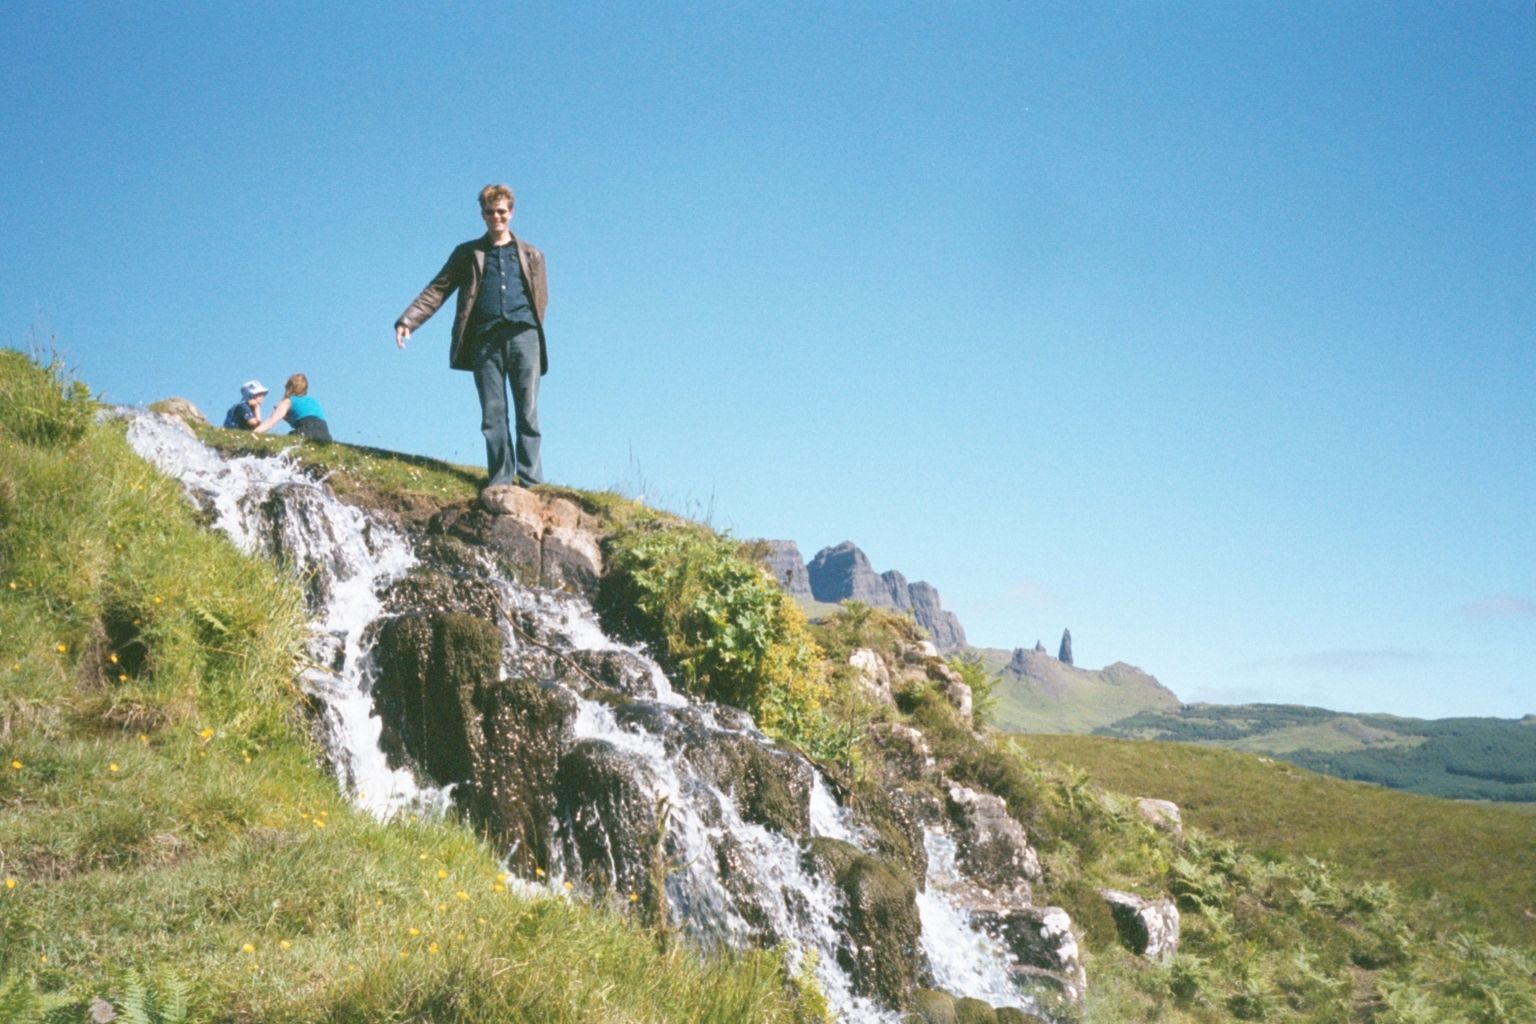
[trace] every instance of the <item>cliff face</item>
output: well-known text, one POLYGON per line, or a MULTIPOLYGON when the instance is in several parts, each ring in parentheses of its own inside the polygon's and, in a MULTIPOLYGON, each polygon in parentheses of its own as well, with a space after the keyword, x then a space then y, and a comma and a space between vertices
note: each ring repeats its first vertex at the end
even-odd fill
MULTIPOLYGON (((865 553, 849 540, 840 544, 822 549, 805 568, 811 596, 817 601, 831 603, 851 600, 898 612, 911 612, 917 622, 929 635, 940 653, 954 653, 967 647, 964 630, 954 613, 943 609, 938 590, 924 581, 910 582, 896 569, 877 575, 865 553)), ((798 558, 798 549, 790 541, 769 541, 770 546, 778 545, 774 556, 787 545, 798 558)), ((779 564, 770 562, 783 584, 785 578, 779 564)))

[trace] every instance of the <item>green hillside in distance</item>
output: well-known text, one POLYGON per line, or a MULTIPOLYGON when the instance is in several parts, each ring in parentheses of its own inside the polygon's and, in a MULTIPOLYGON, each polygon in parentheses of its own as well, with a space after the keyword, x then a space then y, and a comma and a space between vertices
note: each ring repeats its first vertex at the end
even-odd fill
POLYGON ((1271 755, 1325 774, 1433 796, 1460 799, 1524 802, 1536 801, 1536 714, 1517 720, 1489 718, 1415 719, 1379 714, 1349 714, 1298 705, 1195 705, 1147 710, 1094 729, 1095 734, 1119 738, 1175 741, 1271 755))
POLYGON ((1176 711, 1180 705, 1176 695, 1138 667, 1119 662, 1100 670, 1088 670, 1063 663, 1042 650, 1018 649, 1013 651, 985 648, 977 650, 987 668, 1001 676, 995 692, 998 702, 992 719, 1000 730, 1024 733, 1086 733, 1145 711, 1176 711))
POLYGON ((1528 947, 1536 941, 1536 813, 1526 813, 1529 806, 1461 803, 1330 778, 1261 756, 1179 743, 1126 740, 1095 736, 1029 735, 1014 738, 1029 756, 1082 768, 1107 789, 1172 801, 1180 806, 1185 824, 1263 852, 1315 857, 1356 878, 1391 878, 1407 892, 1431 900, 1448 923, 1489 930, 1504 940, 1528 947))

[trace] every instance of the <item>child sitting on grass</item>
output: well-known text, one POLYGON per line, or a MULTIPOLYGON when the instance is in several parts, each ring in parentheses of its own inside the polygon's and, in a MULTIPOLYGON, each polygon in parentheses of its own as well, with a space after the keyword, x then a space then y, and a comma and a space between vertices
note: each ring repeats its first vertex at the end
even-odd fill
POLYGON ((322 410, 318 402, 307 395, 308 385, 307 378, 302 374, 295 374, 286 381, 284 398, 279 401, 268 418, 253 430, 256 434, 262 434, 271 430, 279 420, 286 420, 294 433, 324 443, 330 443, 332 439, 322 410))
POLYGON ((223 429, 252 430, 258 428, 261 423, 261 404, 268 391, 258 380, 250 380, 241 387, 242 400, 229 409, 223 424, 223 429))

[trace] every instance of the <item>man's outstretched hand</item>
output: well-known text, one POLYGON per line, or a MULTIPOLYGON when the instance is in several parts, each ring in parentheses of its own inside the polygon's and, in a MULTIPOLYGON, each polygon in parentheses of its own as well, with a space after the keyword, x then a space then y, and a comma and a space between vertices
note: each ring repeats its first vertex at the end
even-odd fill
POLYGON ((411 330, 402 325, 397 325, 395 329, 395 335, 398 348, 402 349, 406 347, 406 342, 409 338, 411 334, 411 330))

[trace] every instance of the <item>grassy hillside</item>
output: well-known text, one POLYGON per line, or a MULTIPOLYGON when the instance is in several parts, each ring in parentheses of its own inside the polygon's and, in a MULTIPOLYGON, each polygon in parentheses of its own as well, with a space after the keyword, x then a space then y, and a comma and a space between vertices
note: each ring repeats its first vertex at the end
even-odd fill
POLYGON ((1441 797, 1505 801, 1536 801, 1536 714, 1521 720, 1462 718, 1429 721, 1385 715, 1349 715, 1318 708, 1290 705, 1196 705, 1143 712, 1096 729, 1096 734, 1124 738, 1171 740, 1266 753, 1323 773, 1441 797))
POLYGON ((1129 665, 1117 663, 1102 670, 1089 670, 1067 665, 1042 652, 1025 651, 1023 670, 1009 666, 1015 652, 996 649, 979 649, 985 667, 1001 675, 995 693, 997 703, 993 718, 1000 730, 1023 733, 1083 733, 1145 711, 1177 709, 1178 698, 1149 675, 1129 665))
MULTIPOLYGON (((205 1021, 793 1021, 810 1024, 820 1016, 771 951, 707 956, 674 945, 666 952, 625 913, 521 890, 467 826, 412 818, 383 824, 348 808, 307 735, 304 700, 291 683, 305 615, 297 586, 274 566, 244 557, 200 525, 178 487, 133 456, 115 422, 94 423, 90 397, 12 352, 0 353, 0 885, 0 1020, 84 1021, 91 998, 106 996, 122 1012, 187 999, 186 1019, 205 1021)), ((723 691, 707 656, 736 634, 744 608, 770 654, 786 640, 805 646, 793 660, 765 658, 756 696, 827 736, 833 784, 870 814, 882 813, 882 752, 866 738, 880 722, 916 729, 950 779, 999 795, 1038 849, 1046 872, 1035 896, 1070 910, 1082 937, 1090 980, 1086 1006, 1061 1008, 1064 1022, 1206 1024, 1242 1020, 1393 1024, 1515 1024, 1536 1019, 1531 942, 1507 910, 1521 899, 1519 882, 1477 892, 1493 858, 1530 877, 1527 832, 1506 837, 1485 821, 1464 821, 1461 850, 1485 865, 1447 892, 1416 881, 1396 887, 1368 866, 1377 820, 1338 838, 1338 867, 1258 831, 1226 838, 1220 818, 1177 839, 1146 824, 1124 796, 1151 789, 1141 768, 1097 788, 1089 776, 1028 745, 1082 738, 977 734, 927 677, 902 686, 895 705, 870 706, 846 677, 846 650, 866 645, 895 658, 910 621, 844 609, 810 631, 753 617, 773 587, 745 587, 747 602, 710 591, 709 579, 747 580, 739 547, 610 495, 571 494, 631 537, 638 565, 668 568, 647 598, 657 637, 676 637, 707 692, 723 691), (1131 954, 1097 889, 1107 886, 1179 901, 1184 945, 1173 959, 1155 964, 1131 954), (639 549, 674 532, 702 541, 639 549), (800 698, 775 672, 815 682, 800 698), (711 615, 687 617, 703 598, 711 615)), ((462 467, 342 445, 299 449, 302 460, 355 500, 408 519, 472 495, 479 479, 462 467)), ((1267 815, 1299 822, 1327 793, 1300 800, 1280 785, 1267 815)), ((206 432, 224 448, 269 452, 294 442, 206 432)), ((944 802, 935 782, 916 780, 912 796, 944 802)), ((905 834, 887 827, 878 839, 898 854, 905 834)))
POLYGON ((1033 756, 1080 767, 1108 789, 1175 801, 1183 809, 1185 823, 1260 851, 1325 859, 1353 879, 1390 878, 1409 892, 1435 902, 1435 914, 1443 923, 1480 928, 1526 947, 1536 946, 1536 815, 1505 805, 1459 803, 1322 776, 1261 756, 1182 744, 1077 736, 1020 736, 1016 741, 1033 756))
MULTIPOLYGON (((521 893, 500 874, 497 857, 458 823, 409 819, 383 824, 347 806, 307 736, 302 697, 291 684, 305 615, 296 584, 274 566, 241 556, 222 537, 199 527, 179 488, 131 453, 116 422, 94 423, 90 395, 12 351, 0 349, 0 1020, 84 1021, 90 999, 106 996, 123 1011, 188 999, 188 1019, 215 1021, 789 1021, 791 1013, 775 958, 767 953, 705 959, 683 949, 659 953, 651 937, 620 914, 521 893)), ((325 451, 406 507, 436 487, 471 487, 449 467, 337 446, 325 451)))

